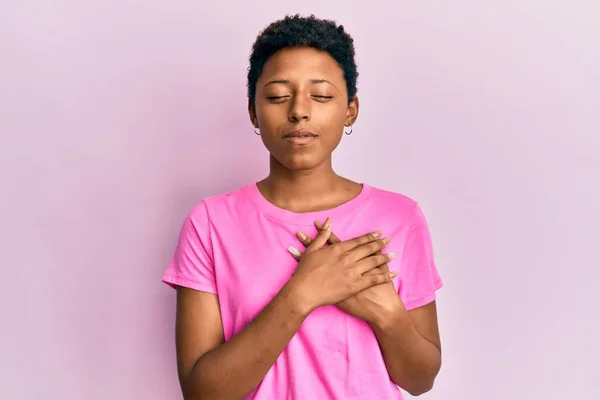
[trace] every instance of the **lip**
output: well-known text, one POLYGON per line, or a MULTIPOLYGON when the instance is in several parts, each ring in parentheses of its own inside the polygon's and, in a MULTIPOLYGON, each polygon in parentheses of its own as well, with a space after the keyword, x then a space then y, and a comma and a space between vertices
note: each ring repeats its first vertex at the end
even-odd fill
POLYGON ((315 140, 319 136, 312 132, 304 130, 297 130, 295 131, 289 132, 283 135, 283 139, 288 143, 299 145, 305 145, 315 140))

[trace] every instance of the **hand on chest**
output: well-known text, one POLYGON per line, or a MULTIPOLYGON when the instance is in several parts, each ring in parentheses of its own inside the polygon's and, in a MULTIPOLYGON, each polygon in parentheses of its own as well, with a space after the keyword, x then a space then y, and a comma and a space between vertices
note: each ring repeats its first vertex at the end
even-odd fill
MULTIPOLYGON (((299 226, 286 226, 282 224, 274 227, 272 224, 268 229, 255 228, 230 236, 240 238, 236 243, 224 243, 219 247, 221 252, 215 259, 215 270, 219 294, 238 320, 249 322, 267 305, 292 276, 298 264, 288 250, 289 246, 295 246, 303 251, 305 246, 296 238, 296 233, 301 231, 312 237, 316 236, 317 231, 316 227, 299 226)), ((341 240, 347 240, 365 234, 365 228, 359 230, 351 225, 335 227, 335 232, 341 240)), ((389 266, 391 271, 399 271, 393 259, 389 266)), ((392 249, 397 244, 392 241, 389 245, 392 249)))

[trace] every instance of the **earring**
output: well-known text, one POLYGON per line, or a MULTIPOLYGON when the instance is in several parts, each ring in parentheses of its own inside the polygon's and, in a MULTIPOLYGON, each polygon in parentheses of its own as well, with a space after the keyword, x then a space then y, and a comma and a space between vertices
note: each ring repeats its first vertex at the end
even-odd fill
POLYGON ((258 132, 257 133, 256 129, 255 127, 254 132, 256 135, 261 135, 260 131, 258 132))
POLYGON ((351 135, 353 132, 353 126, 349 127, 351 128, 350 132, 348 132, 344 130, 344 133, 347 135, 351 135))

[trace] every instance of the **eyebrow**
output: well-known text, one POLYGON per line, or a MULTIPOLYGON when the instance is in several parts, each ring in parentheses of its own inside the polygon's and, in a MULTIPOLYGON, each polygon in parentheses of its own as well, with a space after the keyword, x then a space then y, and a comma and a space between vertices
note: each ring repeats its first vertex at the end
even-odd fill
MULTIPOLYGON (((268 82, 263 86, 266 87, 273 84, 290 84, 290 81, 286 79, 276 79, 278 80, 273 80, 268 82)), ((319 84, 326 83, 336 87, 334 84, 329 81, 325 79, 311 79, 310 83, 315 84, 319 84)))

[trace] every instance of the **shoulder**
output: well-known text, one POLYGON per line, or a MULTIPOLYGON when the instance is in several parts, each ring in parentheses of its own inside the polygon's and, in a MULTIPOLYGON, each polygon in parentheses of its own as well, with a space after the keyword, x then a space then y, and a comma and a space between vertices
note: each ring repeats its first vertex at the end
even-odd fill
POLYGON ((240 208, 246 200, 245 192, 246 192, 249 185, 246 185, 230 191, 214 194, 201 198, 191 209, 188 214, 188 218, 195 220, 210 220, 213 216, 220 215, 225 212, 240 208))
POLYGON ((371 201, 373 206, 382 213, 389 215, 390 217, 400 219, 407 222, 422 218, 423 212, 419 204, 415 199, 404 194, 376 187, 372 187, 371 201))

